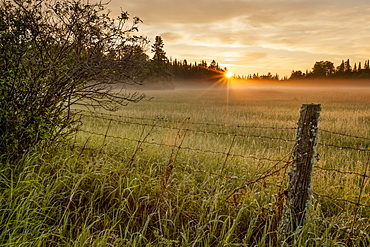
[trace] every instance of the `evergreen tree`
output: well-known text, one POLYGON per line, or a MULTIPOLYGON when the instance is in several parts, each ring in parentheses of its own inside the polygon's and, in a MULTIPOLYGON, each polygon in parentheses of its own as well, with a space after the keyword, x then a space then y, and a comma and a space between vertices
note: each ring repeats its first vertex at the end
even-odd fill
POLYGON ((163 40, 161 36, 156 36, 155 38, 155 42, 152 46, 152 50, 151 50, 154 54, 150 62, 150 69, 149 76, 151 79, 151 81, 158 83, 159 81, 159 85, 155 85, 162 88, 163 87, 173 87, 171 80, 173 78, 173 74, 170 72, 169 67, 169 61, 164 50, 164 44, 163 40))
POLYGON ((352 68, 350 64, 350 60, 348 58, 347 60, 344 64, 344 71, 346 74, 350 74, 352 72, 352 68))
POLYGON ((369 65, 369 60, 366 60, 365 63, 364 68, 365 70, 369 70, 370 66, 369 65))
POLYGON ((164 64, 168 63, 168 58, 166 57, 166 53, 164 50, 164 44, 163 40, 161 36, 156 36, 155 41, 155 42, 152 47, 152 51, 154 54, 152 60, 154 63, 163 64, 164 64))
POLYGON ((209 66, 208 68, 212 70, 217 70, 218 69, 218 65, 214 59, 209 66))
POLYGON ((343 76, 343 75, 345 71, 345 64, 343 59, 341 63, 337 68, 336 71, 336 76, 340 77, 343 76))

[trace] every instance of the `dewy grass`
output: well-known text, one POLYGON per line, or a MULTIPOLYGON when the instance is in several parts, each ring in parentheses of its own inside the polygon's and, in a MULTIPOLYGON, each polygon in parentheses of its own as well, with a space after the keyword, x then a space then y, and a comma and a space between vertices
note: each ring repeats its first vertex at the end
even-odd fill
MULTIPOLYGON (((244 97, 231 97, 226 115, 222 92, 211 91, 198 97, 199 91, 152 92, 155 98, 126 108, 114 114, 136 118, 110 117, 106 119, 86 116, 82 119, 84 132, 79 132, 71 145, 66 144, 57 150, 40 149, 24 157, 18 174, 4 164, 0 175, 0 246, 275 246, 277 237, 277 217, 281 203, 280 199, 288 181, 285 162, 291 160, 291 152, 295 137, 295 129, 301 103, 313 102, 322 103, 323 110, 319 128, 331 131, 366 137, 369 133, 369 126, 366 117, 370 117, 368 97, 363 97, 358 101, 353 97, 335 92, 330 94, 276 92, 257 91, 245 93, 244 97), (280 129, 246 128, 241 126, 288 128, 280 129), (340 115, 346 111, 350 116, 340 115), (341 101, 335 101, 340 95, 341 101)), ((370 217, 369 208, 361 207, 356 211, 356 206, 344 200, 357 202, 363 177, 353 174, 334 172, 328 169, 363 174, 367 161, 366 152, 318 145, 319 158, 317 165, 328 170, 315 169, 313 181, 314 191, 312 209, 304 226, 294 238, 293 246, 367 246, 370 242, 370 217)), ((339 136, 321 131, 318 142, 342 146, 369 148, 369 140, 339 136)), ((364 183, 360 203, 369 205, 369 178, 364 183)))

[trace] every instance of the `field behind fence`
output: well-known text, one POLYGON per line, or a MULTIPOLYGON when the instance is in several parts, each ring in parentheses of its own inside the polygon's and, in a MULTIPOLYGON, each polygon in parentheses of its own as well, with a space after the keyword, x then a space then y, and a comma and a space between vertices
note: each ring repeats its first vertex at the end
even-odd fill
MULTIPOLYGON (((285 198, 284 193, 288 186, 293 159, 293 153, 296 142, 298 114, 295 120, 285 116, 286 124, 280 120, 279 113, 271 111, 277 122, 260 121, 262 115, 250 121, 224 123, 224 116, 210 111, 213 120, 201 121, 188 113, 185 105, 183 113, 176 110, 162 116, 168 106, 167 102, 160 110, 154 111, 150 109, 143 114, 137 114, 136 110, 124 114, 81 110, 78 114, 81 118, 82 126, 74 141, 74 145, 82 155, 87 154, 97 156, 97 165, 115 167, 126 166, 144 173, 149 170, 162 194, 165 190, 174 193, 185 193, 202 202, 216 195, 231 208, 240 208, 247 203, 261 210, 259 217, 266 218, 272 215, 275 221, 281 217, 285 198)), ((327 114, 318 123, 318 140, 313 171, 311 201, 315 219, 320 221, 321 226, 328 224, 327 228, 334 228, 354 238, 368 237, 367 233, 370 229, 370 139, 366 134, 369 130, 353 128, 349 131, 343 131, 344 127, 335 123, 335 128, 328 128, 332 125, 327 114)), ((352 119, 357 124, 364 119, 366 125, 367 113, 366 109, 352 119)), ((231 111, 227 117, 233 117, 231 111)), ((282 113, 288 110, 281 108, 282 113)), ((298 104, 296 112, 300 112, 298 104)), ((241 114, 235 113, 240 118, 241 114)), ((146 183, 145 179, 140 182, 146 183)))

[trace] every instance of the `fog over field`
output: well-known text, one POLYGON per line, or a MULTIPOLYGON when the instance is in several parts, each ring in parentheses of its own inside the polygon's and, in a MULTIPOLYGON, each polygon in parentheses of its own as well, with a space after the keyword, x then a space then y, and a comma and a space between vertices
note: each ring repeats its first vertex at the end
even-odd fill
MULTIPOLYGON (((236 80, 230 79, 229 81, 225 80, 221 80, 212 84, 208 82, 202 81, 174 81, 175 88, 180 89, 202 89, 206 88, 211 89, 211 88, 216 89, 261 89, 265 90, 269 89, 294 90, 298 90, 302 89, 307 90, 321 90, 325 89, 330 90, 370 90, 370 80, 319 80, 301 80, 279 81, 274 82, 272 81, 264 81, 242 80, 236 80)), ((144 85, 137 88, 145 90, 146 86, 144 85)))

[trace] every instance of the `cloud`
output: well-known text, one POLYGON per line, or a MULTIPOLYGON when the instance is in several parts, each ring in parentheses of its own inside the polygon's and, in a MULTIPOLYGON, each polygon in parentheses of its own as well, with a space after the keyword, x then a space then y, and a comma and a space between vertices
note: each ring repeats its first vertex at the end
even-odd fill
MULTIPOLYGON (((163 23, 161 22, 170 23, 206 23, 231 18, 232 16, 239 15, 243 10, 247 11, 249 3, 242 1, 231 1, 191 0, 184 1, 164 0, 153 0, 149 1, 145 0, 127 0, 126 5, 129 11, 135 15, 138 15, 145 20, 149 21, 153 24, 163 23)), ((113 8, 117 8, 121 4, 117 1, 113 0, 110 6, 113 8)))
POLYGON ((249 60, 251 59, 258 60, 263 59, 267 57, 268 57, 269 54, 265 52, 245 52, 244 54, 244 58, 249 60))
POLYGON ((184 38, 181 34, 174 32, 164 32, 166 33, 161 33, 160 36, 165 40, 172 43, 177 43, 183 39, 184 38))
POLYGON ((370 30, 367 24, 370 20, 370 2, 366 0, 354 0, 350 1, 342 0, 248 0, 188 0, 184 1, 174 0, 126 0, 122 2, 118 0, 111 0, 109 7, 116 16, 115 11, 119 11, 121 7, 133 16, 138 16, 145 21, 139 28, 141 32, 153 39, 157 35, 161 35, 164 39, 167 54, 180 59, 186 58, 190 61, 198 61, 204 59, 216 59, 220 64, 232 61, 236 65, 245 64, 247 68, 253 61, 253 69, 269 69, 265 64, 269 64, 270 68, 282 71, 289 74, 291 70, 311 68, 315 60, 328 60, 333 59, 340 60, 350 58, 364 60, 369 51, 367 36, 370 30))

